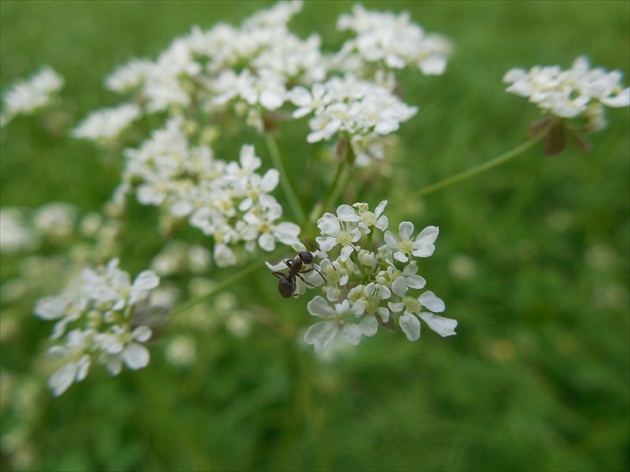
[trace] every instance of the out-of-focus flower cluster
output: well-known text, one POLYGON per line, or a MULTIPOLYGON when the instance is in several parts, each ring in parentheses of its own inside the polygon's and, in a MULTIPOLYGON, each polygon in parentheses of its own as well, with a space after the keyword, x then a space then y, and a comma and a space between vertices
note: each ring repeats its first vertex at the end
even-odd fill
POLYGON ((300 229, 296 224, 287 222, 277 223, 282 214, 282 207, 270 193, 276 188, 279 180, 278 170, 270 169, 263 176, 255 171, 261 167, 261 160, 255 155, 253 146, 246 145, 241 148, 239 161, 228 162, 214 157, 211 147, 205 146, 191 146, 184 131, 182 119, 174 118, 167 123, 166 128, 157 131, 137 149, 128 148, 125 152, 127 160, 121 186, 117 189, 116 198, 121 203, 125 194, 134 189, 139 202, 146 205, 161 205, 172 215, 178 217, 188 217, 190 224, 214 238, 214 258, 218 266, 223 267, 237 264, 237 258, 231 246, 242 243, 247 251, 252 251, 258 246, 267 251, 273 251, 277 240, 286 245, 297 241, 300 229))
POLYGON ((2 97, 3 109, 0 115, 0 127, 4 126, 16 116, 22 114, 29 114, 39 109, 50 105, 56 97, 56 93, 64 86, 64 78, 49 66, 45 66, 39 71, 30 77, 16 83, 4 92, 2 97))
MULTIPOLYGON (((388 201, 382 201, 372 213, 366 203, 339 206, 336 214, 326 213, 316 222, 322 235, 316 238, 319 248, 313 254, 319 262, 303 269, 296 279, 296 295, 300 295, 308 288, 323 290, 326 296, 317 295, 307 305, 310 314, 323 320, 311 326, 305 334, 305 342, 314 345, 316 353, 321 353, 341 334, 350 344, 358 344, 362 336, 373 336, 380 326, 395 330, 397 325, 410 341, 420 338, 420 319, 441 336, 454 335, 457 321, 434 314, 445 311, 445 303, 431 291, 422 291, 427 281, 418 274, 418 258, 431 257, 435 248, 434 244, 439 232, 436 226, 428 226, 415 236, 412 222, 402 222, 398 229, 398 236, 388 230, 389 220, 383 213, 388 201)), ((287 269, 287 262, 267 266, 276 273, 287 269)), ((304 246, 295 245, 296 250, 305 250, 304 246)))
POLYGON ((49 386, 57 396, 66 391, 73 382, 84 380, 92 363, 104 364, 112 375, 120 373, 123 363, 132 370, 146 367, 150 358, 149 350, 142 344, 150 339, 152 331, 148 325, 135 323, 137 316, 151 291, 159 285, 159 277, 152 271, 145 271, 139 274, 131 284, 129 274, 119 269, 119 259, 113 259, 105 266, 94 269, 85 269, 78 280, 71 281, 62 293, 40 299, 35 306, 34 314, 45 320, 56 321, 51 338, 54 344, 48 349, 48 355, 56 361, 57 369, 49 379, 49 386))
POLYGON ((622 73, 617 70, 608 72, 601 68, 591 69, 588 59, 581 55, 575 60, 570 69, 562 70, 560 66, 536 66, 527 71, 520 68, 512 69, 505 74, 503 81, 511 85, 506 90, 522 97, 527 97, 545 113, 562 118, 580 118, 585 120, 584 131, 595 131, 603 129, 607 124, 605 116, 605 106, 614 107, 625 107, 630 105, 630 87, 623 88, 621 81, 622 73))
POLYGON ((440 75, 445 71, 448 56, 452 49, 450 42, 440 34, 426 34, 420 26, 412 22, 407 11, 397 15, 390 12, 379 12, 369 11, 360 5, 355 5, 351 14, 342 15, 337 22, 337 29, 342 30, 352 30, 357 36, 344 43, 340 51, 334 56, 332 61, 337 67, 363 75, 369 74, 374 75, 378 71, 389 71, 414 66, 427 75, 440 75))

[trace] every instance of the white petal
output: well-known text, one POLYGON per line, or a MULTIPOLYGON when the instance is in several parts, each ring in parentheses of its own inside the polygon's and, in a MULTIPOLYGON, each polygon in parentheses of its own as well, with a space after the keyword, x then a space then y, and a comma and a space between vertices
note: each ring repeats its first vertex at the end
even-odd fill
POLYGON ((392 289, 395 294, 399 296, 404 296, 407 290, 407 283, 404 277, 400 276, 402 277, 399 277, 394 281, 392 285, 392 289))
POLYGON ((60 296, 48 296, 37 301, 34 311, 35 315, 45 320, 51 320, 61 318, 65 314, 66 304, 66 299, 60 296))
POLYGON ((399 324, 406 336, 410 341, 416 341, 420 336, 420 323, 419 319, 415 316, 408 312, 405 312, 399 319, 399 324))
POLYGON ((407 285, 410 288, 419 289, 423 288, 426 284, 426 280, 422 277, 417 275, 413 275, 406 277, 407 285))
POLYGON ((390 231, 386 231, 384 235, 384 238, 386 243, 390 248, 395 249, 397 248, 397 241, 394 235, 390 231))
POLYGON ((399 261, 404 263, 409 261, 409 258, 403 253, 399 251, 398 251, 393 254, 394 258, 399 261))
POLYGON ((135 279, 133 283, 133 288, 136 290, 150 290, 156 288, 160 282, 160 278, 151 270, 147 270, 140 273, 135 279))
POLYGON ((334 312, 333 309, 324 298, 320 296, 316 296, 308 303, 307 308, 308 311, 311 315, 323 318, 326 318, 332 316, 334 312))
POLYGON ((413 255, 417 257, 428 257, 432 255, 436 247, 433 244, 437 238, 439 233, 439 228, 434 226, 427 227, 419 234, 414 243, 413 255))
POLYGON ((346 262, 354 250, 354 246, 346 246, 341 249, 339 261, 346 262))
POLYGON ((404 308, 405 306, 403 302, 388 302, 388 306, 391 311, 395 313, 401 312, 404 308))
POLYGON ((361 338, 361 329, 358 325, 351 323, 347 323, 343 325, 343 334, 350 344, 356 345, 360 342, 361 338))
POLYGON ((604 104, 611 107, 625 107, 630 105, 630 88, 626 88, 617 95, 612 97, 603 98, 601 101, 604 104))
POLYGON ((317 220, 317 225, 320 230, 322 235, 334 235, 340 232, 340 226, 339 221, 336 216, 330 213, 326 213, 317 220))
POLYGON ((150 358, 150 354, 147 348, 137 343, 131 343, 122 351, 122 358, 125 363, 129 368, 134 370, 142 368, 147 366, 149 362, 150 358))
POLYGON ((338 217, 340 221, 356 222, 360 220, 360 217, 356 213, 355 209, 349 205, 343 204, 338 207, 337 212, 338 217))
POLYGON ((311 326, 305 334, 304 339, 306 343, 314 345, 315 351, 318 354, 322 353, 335 338, 340 327, 336 321, 328 321, 326 322, 321 322, 311 326))
POLYGON ((422 305, 428 309, 433 312, 442 312, 445 310, 445 306, 444 302, 431 291, 426 291, 417 299, 422 305))
POLYGON ((90 363, 90 358, 86 353, 77 362, 77 367, 78 369, 76 377, 76 381, 82 381, 87 375, 89 371, 90 363))
POLYGON ((65 392, 75 380, 77 373, 78 367, 75 362, 67 364, 53 374, 48 381, 49 386, 53 391, 54 396, 59 396, 65 392))
POLYGON ((414 230, 414 226, 412 222, 404 221, 400 223, 399 228, 399 235, 401 240, 406 240, 410 239, 411 235, 412 235, 414 230))
POLYGON ((140 342, 145 342, 150 339, 152 335, 152 331, 150 327, 145 325, 143 325, 135 328, 132 332, 132 337, 136 340, 140 342))
POLYGON ((359 326, 362 334, 366 336, 372 336, 376 334, 378 327, 378 323, 375 316, 371 315, 367 315, 359 324, 359 326))
POLYGON ((274 251, 275 247, 275 240, 274 236, 268 233, 263 233, 258 239, 258 245, 263 249, 268 252, 274 251))
POLYGON ((291 245, 298 242, 298 237, 300 232, 300 228, 297 224, 289 222, 283 222, 277 225, 276 225, 273 231, 274 236, 281 242, 287 245, 291 245))
POLYGON ((375 210, 375 214, 378 218, 379 217, 385 208, 387 206, 388 202, 387 200, 383 200, 383 201, 379 203, 375 210))
POLYGON ((296 86, 291 90, 289 94, 289 98, 292 103, 300 107, 306 107, 311 104, 312 98, 310 91, 305 88, 301 86, 296 86))
POLYGON ((431 329, 443 337, 455 335, 455 329, 458 323, 456 320, 424 312, 419 315, 427 324, 431 329))

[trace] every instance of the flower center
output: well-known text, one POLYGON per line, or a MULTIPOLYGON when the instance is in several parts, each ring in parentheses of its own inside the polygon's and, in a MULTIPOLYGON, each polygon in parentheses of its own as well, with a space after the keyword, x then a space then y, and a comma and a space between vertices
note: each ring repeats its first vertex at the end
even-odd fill
POLYGON ((412 252, 413 250, 413 244, 410 240, 406 239, 399 242, 398 241, 397 247, 398 251, 404 253, 402 254, 407 254, 412 252))
POLYGON ((338 236, 338 241, 343 247, 350 245, 353 241, 353 234, 347 231, 341 231, 338 236))

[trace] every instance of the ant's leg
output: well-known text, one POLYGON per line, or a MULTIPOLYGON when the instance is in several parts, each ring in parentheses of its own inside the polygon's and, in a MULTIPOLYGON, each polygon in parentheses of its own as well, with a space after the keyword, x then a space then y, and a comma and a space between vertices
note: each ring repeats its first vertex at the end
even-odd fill
MULTIPOLYGON (((315 285, 307 281, 306 281, 299 273, 295 275, 306 284, 314 288, 316 288, 322 290, 323 293, 324 291, 322 288, 315 285)), ((315 269, 313 269, 301 273, 305 273, 310 272, 313 270, 320 272, 315 269)))
POLYGON ((288 277, 287 274, 285 274, 281 272, 272 272, 272 276, 273 275, 277 278, 281 279, 282 278, 286 278, 288 277))
MULTIPOLYGON (((319 270, 314 267, 311 267, 311 268, 301 271, 302 274, 305 274, 314 271, 318 273, 321 277, 323 281, 323 283, 326 283, 327 281, 325 277, 319 270)), ((304 279, 303 280, 306 282, 304 279)))
POLYGON ((320 248, 315 244, 309 240, 305 238, 304 241, 308 246, 306 247, 311 246, 309 247, 314 248, 319 251, 320 251, 320 248))

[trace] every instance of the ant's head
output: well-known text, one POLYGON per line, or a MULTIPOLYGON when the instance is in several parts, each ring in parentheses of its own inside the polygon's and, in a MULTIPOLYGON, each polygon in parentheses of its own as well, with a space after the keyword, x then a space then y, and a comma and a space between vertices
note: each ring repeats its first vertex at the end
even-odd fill
POLYGON ((314 261, 314 257, 312 253, 307 251, 300 251, 298 254, 299 258, 306 264, 312 264, 314 261))

